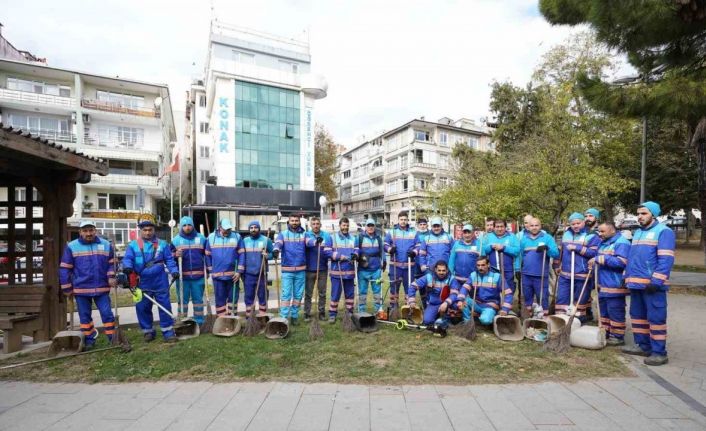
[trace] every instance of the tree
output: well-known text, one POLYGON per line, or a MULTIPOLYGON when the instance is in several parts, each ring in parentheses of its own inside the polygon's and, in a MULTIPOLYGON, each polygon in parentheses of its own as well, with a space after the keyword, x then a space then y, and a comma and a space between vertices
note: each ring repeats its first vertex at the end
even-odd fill
POLYGON ((336 166, 337 148, 332 136, 326 128, 322 125, 317 123, 315 126, 315 190, 323 193, 329 200, 333 200, 337 194, 334 180, 336 173, 336 166))
MULTIPOLYGON (((640 75, 640 82, 629 86, 619 86, 604 81, 601 76, 587 73, 582 76, 580 90, 592 106, 610 114, 637 117, 644 116, 680 120, 686 123, 690 145, 695 153, 698 170, 697 180, 699 204, 702 214, 706 214, 706 84, 706 3, 699 0, 625 0, 621 1, 601 0, 539 0, 540 11, 551 24, 588 25, 595 30, 598 39, 608 47, 626 54, 630 63, 636 68, 640 75)), ((701 244, 706 247, 706 229, 702 229, 701 244)))
POLYGON ((491 100, 489 108, 494 118, 487 123, 496 129, 493 135, 498 150, 502 153, 515 150, 516 146, 525 139, 538 124, 541 107, 539 100, 542 96, 542 89, 535 87, 530 83, 524 88, 516 87, 510 82, 494 82, 491 86, 491 100))

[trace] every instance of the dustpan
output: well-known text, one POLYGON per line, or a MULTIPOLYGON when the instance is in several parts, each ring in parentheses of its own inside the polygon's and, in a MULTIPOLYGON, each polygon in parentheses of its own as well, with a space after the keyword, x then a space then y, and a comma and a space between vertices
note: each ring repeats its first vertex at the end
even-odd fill
POLYGON ((494 317, 493 326, 493 330, 495 334, 500 340, 507 341, 521 341, 525 338, 520 319, 516 316, 507 315, 503 316, 498 316, 494 317))
POLYGON ((74 330, 74 299, 71 295, 69 299, 69 305, 70 323, 66 330, 58 332, 53 338, 48 353, 49 357, 63 356, 77 353, 83 351, 85 339, 84 335, 81 331, 74 330))
POLYGON ((264 333, 266 338, 271 339, 282 339, 287 337, 289 333, 289 321, 285 318, 278 317, 269 319, 265 327, 264 333))
MULTIPOLYGON (((200 336, 200 325, 192 318, 185 318, 175 322, 173 326, 175 334, 179 340, 184 340, 200 336)), ((183 314, 186 315, 188 311, 188 304, 184 304, 184 284, 182 272, 182 258, 179 258, 179 269, 180 303, 183 314), (186 306, 186 312, 184 310, 186 306)))

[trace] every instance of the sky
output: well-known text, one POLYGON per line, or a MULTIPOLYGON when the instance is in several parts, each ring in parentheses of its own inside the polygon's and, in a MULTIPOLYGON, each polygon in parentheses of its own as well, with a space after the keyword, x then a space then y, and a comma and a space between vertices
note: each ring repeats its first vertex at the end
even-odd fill
POLYGON ((419 117, 434 121, 443 117, 479 119, 487 116, 491 83, 507 80, 523 86, 545 52, 578 30, 565 27, 551 27, 539 14, 536 0, 438 0, 430 1, 364 0, 350 1, 320 0, 256 1, 214 0, 210 1, 162 0, 36 0, 25 2, 2 1, 3 35, 18 48, 48 59, 49 65, 101 74, 169 84, 173 110, 183 113, 186 93, 192 79, 202 74, 208 45, 209 23, 213 16, 221 21, 287 37, 300 37, 307 32, 312 56, 312 71, 324 75, 329 85, 328 98, 318 101, 315 110, 316 120, 328 128, 338 143, 349 147, 419 117))

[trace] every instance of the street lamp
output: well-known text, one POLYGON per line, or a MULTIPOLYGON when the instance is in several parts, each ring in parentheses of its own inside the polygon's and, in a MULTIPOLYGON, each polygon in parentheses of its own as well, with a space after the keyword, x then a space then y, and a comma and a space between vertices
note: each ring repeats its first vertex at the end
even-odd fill
MULTIPOLYGON (((641 155, 640 189, 640 203, 645 202, 646 199, 645 194, 646 172, 646 151, 647 129, 647 117, 643 115, 642 120, 642 132, 641 155)), ((629 76, 616 79, 612 83, 616 85, 625 85, 634 83, 639 81, 646 82, 646 78, 639 76, 629 76)))

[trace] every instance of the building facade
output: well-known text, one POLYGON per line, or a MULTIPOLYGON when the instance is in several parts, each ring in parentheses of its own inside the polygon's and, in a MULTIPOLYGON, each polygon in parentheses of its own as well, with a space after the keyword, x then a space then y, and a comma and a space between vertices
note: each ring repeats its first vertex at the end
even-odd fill
POLYGON ((311 58, 307 42, 277 36, 214 21, 211 26, 208 54, 203 85, 192 85, 190 96, 193 116, 187 119, 191 124, 193 147, 198 151, 196 166, 197 174, 192 177, 197 183, 197 203, 206 203, 205 186, 209 177, 219 187, 314 191, 314 101, 326 97, 327 85, 323 78, 311 73, 311 58))
POLYGON ((156 212, 156 201, 163 198, 169 186, 168 181, 160 181, 160 175, 170 163, 171 147, 176 140, 168 88, 164 85, 110 77, 0 58, 0 123, 23 130, 107 161, 109 169, 108 176, 93 176, 90 183, 77 185, 73 216, 68 221, 75 226, 81 218, 94 220, 100 233, 121 245, 128 243, 130 230, 135 231, 137 217, 140 212, 156 212))
POLYGON ((359 222, 370 216, 382 225, 390 225, 390 221, 394 222, 401 211, 409 211, 414 219, 417 214, 431 214, 437 210, 434 194, 448 184, 453 176, 451 157, 453 147, 459 143, 480 151, 496 151, 489 130, 466 119, 454 121, 445 117, 436 122, 416 119, 350 149, 339 156, 338 198, 330 209, 337 215, 350 217, 359 222))

